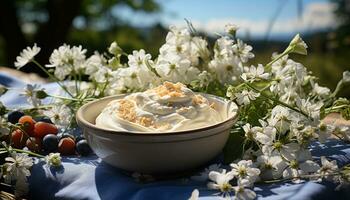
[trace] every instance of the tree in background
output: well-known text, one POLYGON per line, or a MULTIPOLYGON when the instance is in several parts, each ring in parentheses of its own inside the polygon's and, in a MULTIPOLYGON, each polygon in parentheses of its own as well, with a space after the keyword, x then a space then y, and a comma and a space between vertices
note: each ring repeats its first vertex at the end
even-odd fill
POLYGON ((332 37, 337 40, 332 44, 334 44, 334 48, 336 48, 342 51, 345 50, 349 51, 347 50, 350 46, 350 1, 348 0, 332 0, 332 2, 336 3, 336 8, 335 13, 338 18, 338 21, 339 25, 336 31, 336 34, 332 37))
MULTIPOLYGON (((16 57, 23 48, 32 43, 37 43, 43 50, 36 59, 42 63, 47 63, 48 58, 52 51, 66 41, 72 29, 73 20, 79 17, 79 20, 84 23, 86 27, 95 27, 99 24, 103 24, 103 29, 116 31, 119 20, 117 15, 113 14, 111 11, 119 6, 126 6, 136 11, 143 11, 149 13, 159 11, 159 5, 153 0, 33 0, 29 1, 23 0, 0 0, 0 35, 2 36, 5 56, 5 65, 12 67, 16 57)), ((32 71, 43 74, 29 67, 23 70, 32 71)))

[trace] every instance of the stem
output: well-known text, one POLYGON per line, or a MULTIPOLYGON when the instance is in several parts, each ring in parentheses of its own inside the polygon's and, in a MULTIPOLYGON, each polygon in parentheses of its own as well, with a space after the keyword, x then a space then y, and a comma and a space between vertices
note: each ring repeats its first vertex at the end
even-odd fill
POLYGON ((24 111, 27 110, 31 110, 44 109, 52 107, 52 105, 43 105, 39 106, 30 108, 22 108, 20 109, 24 111))
POLYGON ((344 81, 340 80, 337 85, 335 90, 334 91, 330 96, 333 97, 335 97, 339 92, 342 88, 343 86, 343 82, 344 81))
POLYGON ((76 101, 80 101, 80 99, 73 98, 67 97, 57 95, 53 95, 49 94, 47 95, 50 97, 66 100, 76 101))
POLYGON ((11 149, 13 150, 20 153, 26 153, 26 154, 41 158, 45 158, 45 156, 29 151, 27 151, 20 149, 11 149))
MULTIPOLYGON (((12 148, 12 152, 13 151, 20 153, 26 153, 26 154, 41 158, 45 158, 46 157, 40 154, 35 153, 33 152, 20 149, 12 148)), ((6 150, 7 151, 11 151, 7 148, 0 148, 0 151, 6 150)))
POLYGON ((72 97, 73 97, 73 96, 61 82, 58 78, 54 76, 50 73, 39 63, 35 60, 33 58, 32 62, 35 64, 48 75, 51 79, 55 80, 60 87, 67 93, 72 97))
POLYGON ((341 106, 336 106, 328 108, 325 109, 326 113, 328 112, 337 111, 337 109, 341 109, 342 108, 350 106, 348 105, 339 105, 341 106))
MULTIPOLYGON (((260 182, 262 183, 267 183, 267 184, 280 182, 285 181, 289 181, 295 179, 301 179, 310 178, 321 177, 321 175, 319 174, 310 174, 308 175, 301 175, 296 177, 286 178, 280 179, 270 180, 260 182)), ((338 172, 335 172, 326 176, 333 175, 339 175, 342 173, 338 172)))
POLYGON ((336 137, 340 140, 344 141, 344 139, 339 136, 339 135, 334 133, 333 131, 332 134, 332 135, 336 137))
POLYGON ((289 49, 287 48, 284 52, 279 55, 273 60, 270 62, 265 66, 266 70, 270 70, 273 63, 274 63, 286 55, 290 54, 288 53, 293 49, 289 49))
POLYGON ((75 85, 76 95, 80 94, 79 93, 78 84, 78 78, 76 73, 74 69, 73 72, 73 73, 75 85))
POLYGON ((98 95, 102 97, 103 95, 104 97, 104 93, 109 83, 109 81, 108 76, 106 82, 104 85, 102 89, 100 94, 98 95))

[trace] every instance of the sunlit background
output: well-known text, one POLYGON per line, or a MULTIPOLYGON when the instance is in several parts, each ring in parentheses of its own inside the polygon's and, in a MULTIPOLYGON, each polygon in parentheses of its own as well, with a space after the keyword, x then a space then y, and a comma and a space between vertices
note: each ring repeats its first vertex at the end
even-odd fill
MULTIPOLYGON (((75 45, 81 44, 91 55, 95 49, 103 53, 111 42, 117 41, 120 46, 129 53, 134 49, 144 49, 155 57, 159 48, 164 41, 169 25, 186 26, 185 18, 190 20, 198 31, 203 32, 210 39, 223 32, 224 24, 231 23, 239 26, 239 36, 253 46, 256 57, 254 63, 267 63, 273 52, 282 50, 296 33, 300 33, 309 45, 309 55, 294 57, 297 61, 301 62, 320 78, 320 83, 333 89, 343 71, 350 68, 350 1, 345 0, 214 0, 115 0, 11 0, 0 0, 0 66, 12 67, 16 57, 23 48, 34 43, 43 48, 37 59, 42 63, 46 63, 53 49, 64 43, 75 45)), ((43 73, 30 66, 22 69, 27 72, 43 73)), ((350 96, 350 90, 342 95, 350 96)))

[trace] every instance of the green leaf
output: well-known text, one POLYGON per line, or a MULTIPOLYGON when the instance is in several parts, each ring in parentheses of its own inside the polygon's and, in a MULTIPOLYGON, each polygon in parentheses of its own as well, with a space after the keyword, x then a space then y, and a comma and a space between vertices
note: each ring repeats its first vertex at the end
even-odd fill
POLYGON ((242 128, 235 128, 237 129, 232 129, 228 140, 225 146, 223 151, 224 153, 224 163, 228 164, 229 163, 233 162, 236 159, 241 157, 243 152, 243 147, 245 138, 244 135, 242 128))
POLYGON ((350 120, 350 106, 346 108, 342 110, 341 109, 341 114, 344 119, 346 120, 350 120))

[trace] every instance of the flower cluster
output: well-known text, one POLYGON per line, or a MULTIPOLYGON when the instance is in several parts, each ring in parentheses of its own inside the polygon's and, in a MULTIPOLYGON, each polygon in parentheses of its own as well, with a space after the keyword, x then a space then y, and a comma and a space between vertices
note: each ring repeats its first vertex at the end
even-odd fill
MULTIPOLYGON (((237 26, 230 24, 225 27, 226 34, 219 36, 212 45, 195 32, 193 27, 185 28, 171 27, 161 48, 158 56, 154 58, 144 50, 135 50, 128 55, 115 41, 110 45, 106 53, 98 53, 88 56, 87 51, 80 46, 64 45, 53 51, 46 68, 52 68, 52 73, 35 61, 34 57, 41 49, 35 45, 24 50, 17 59, 15 65, 19 68, 32 61, 61 87, 64 93, 60 95, 47 93, 37 86, 28 85, 23 94, 38 111, 48 116, 63 128, 74 126, 74 113, 77 108, 88 101, 108 95, 141 91, 154 87, 165 81, 182 82, 195 91, 208 93, 229 98, 240 106, 239 121, 232 129, 231 138, 235 133, 243 139, 229 140, 227 146, 241 147, 242 152, 225 152, 225 160, 232 163, 230 170, 224 169, 219 165, 214 165, 192 179, 201 180, 212 180, 207 186, 211 189, 217 189, 225 195, 235 192, 237 199, 252 199, 257 197, 252 188, 255 181, 285 180, 300 181, 304 179, 320 180, 324 179, 337 181, 344 180, 341 175, 342 169, 337 167, 335 161, 328 161, 324 156, 319 163, 312 158, 309 144, 316 140, 323 143, 332 136, 345 140, 350 141, 350 129, 346 127, 337 127, 331 124, 325 124, 322 120, 327 114, 335 112, 341 113, 344 118, 350 119, 350 101, 344 98, 337 98, 337 93, 350 82, 350 72, 346 71, 334 91, 319 85, 305 66, 291 59, 293 53, 307 55, 307 45, 297 34, 282 53, 274 53, 270 62, 266 64, 249 65, 249 61, 253 58, 252 47, 236 37, 237 26), (41 103, 44 98, 53 98, 53 104, 43 108, 41 103), (85 76, 89 81, 83 81, 85 76)), ((58 155, 50 155, 46 158, 51 165, 59 165, 58 155)), ((192 196, 194 200, 200 194, 196 189, 192 196)))
POLYGON ((32 156, 41 158, 50 166, 57 167, 61 166, 61 158, 59 153, 51 153, 45 157, 41 155, 36 153, 23 150, 14 149, 10 146, 9 146, 4 142, 2 142, 1 145, 4 148, 0 148, 0 153, 2 154, 6 153, 9 155, 3 160, 5 161, 0 167, 0 178, 7 184, 15 184, 15 196, 20 197, 27 194, 29 189, 28 184, 28 178, 31 174, 30 170, 34 163, 34 160, 32 156))

